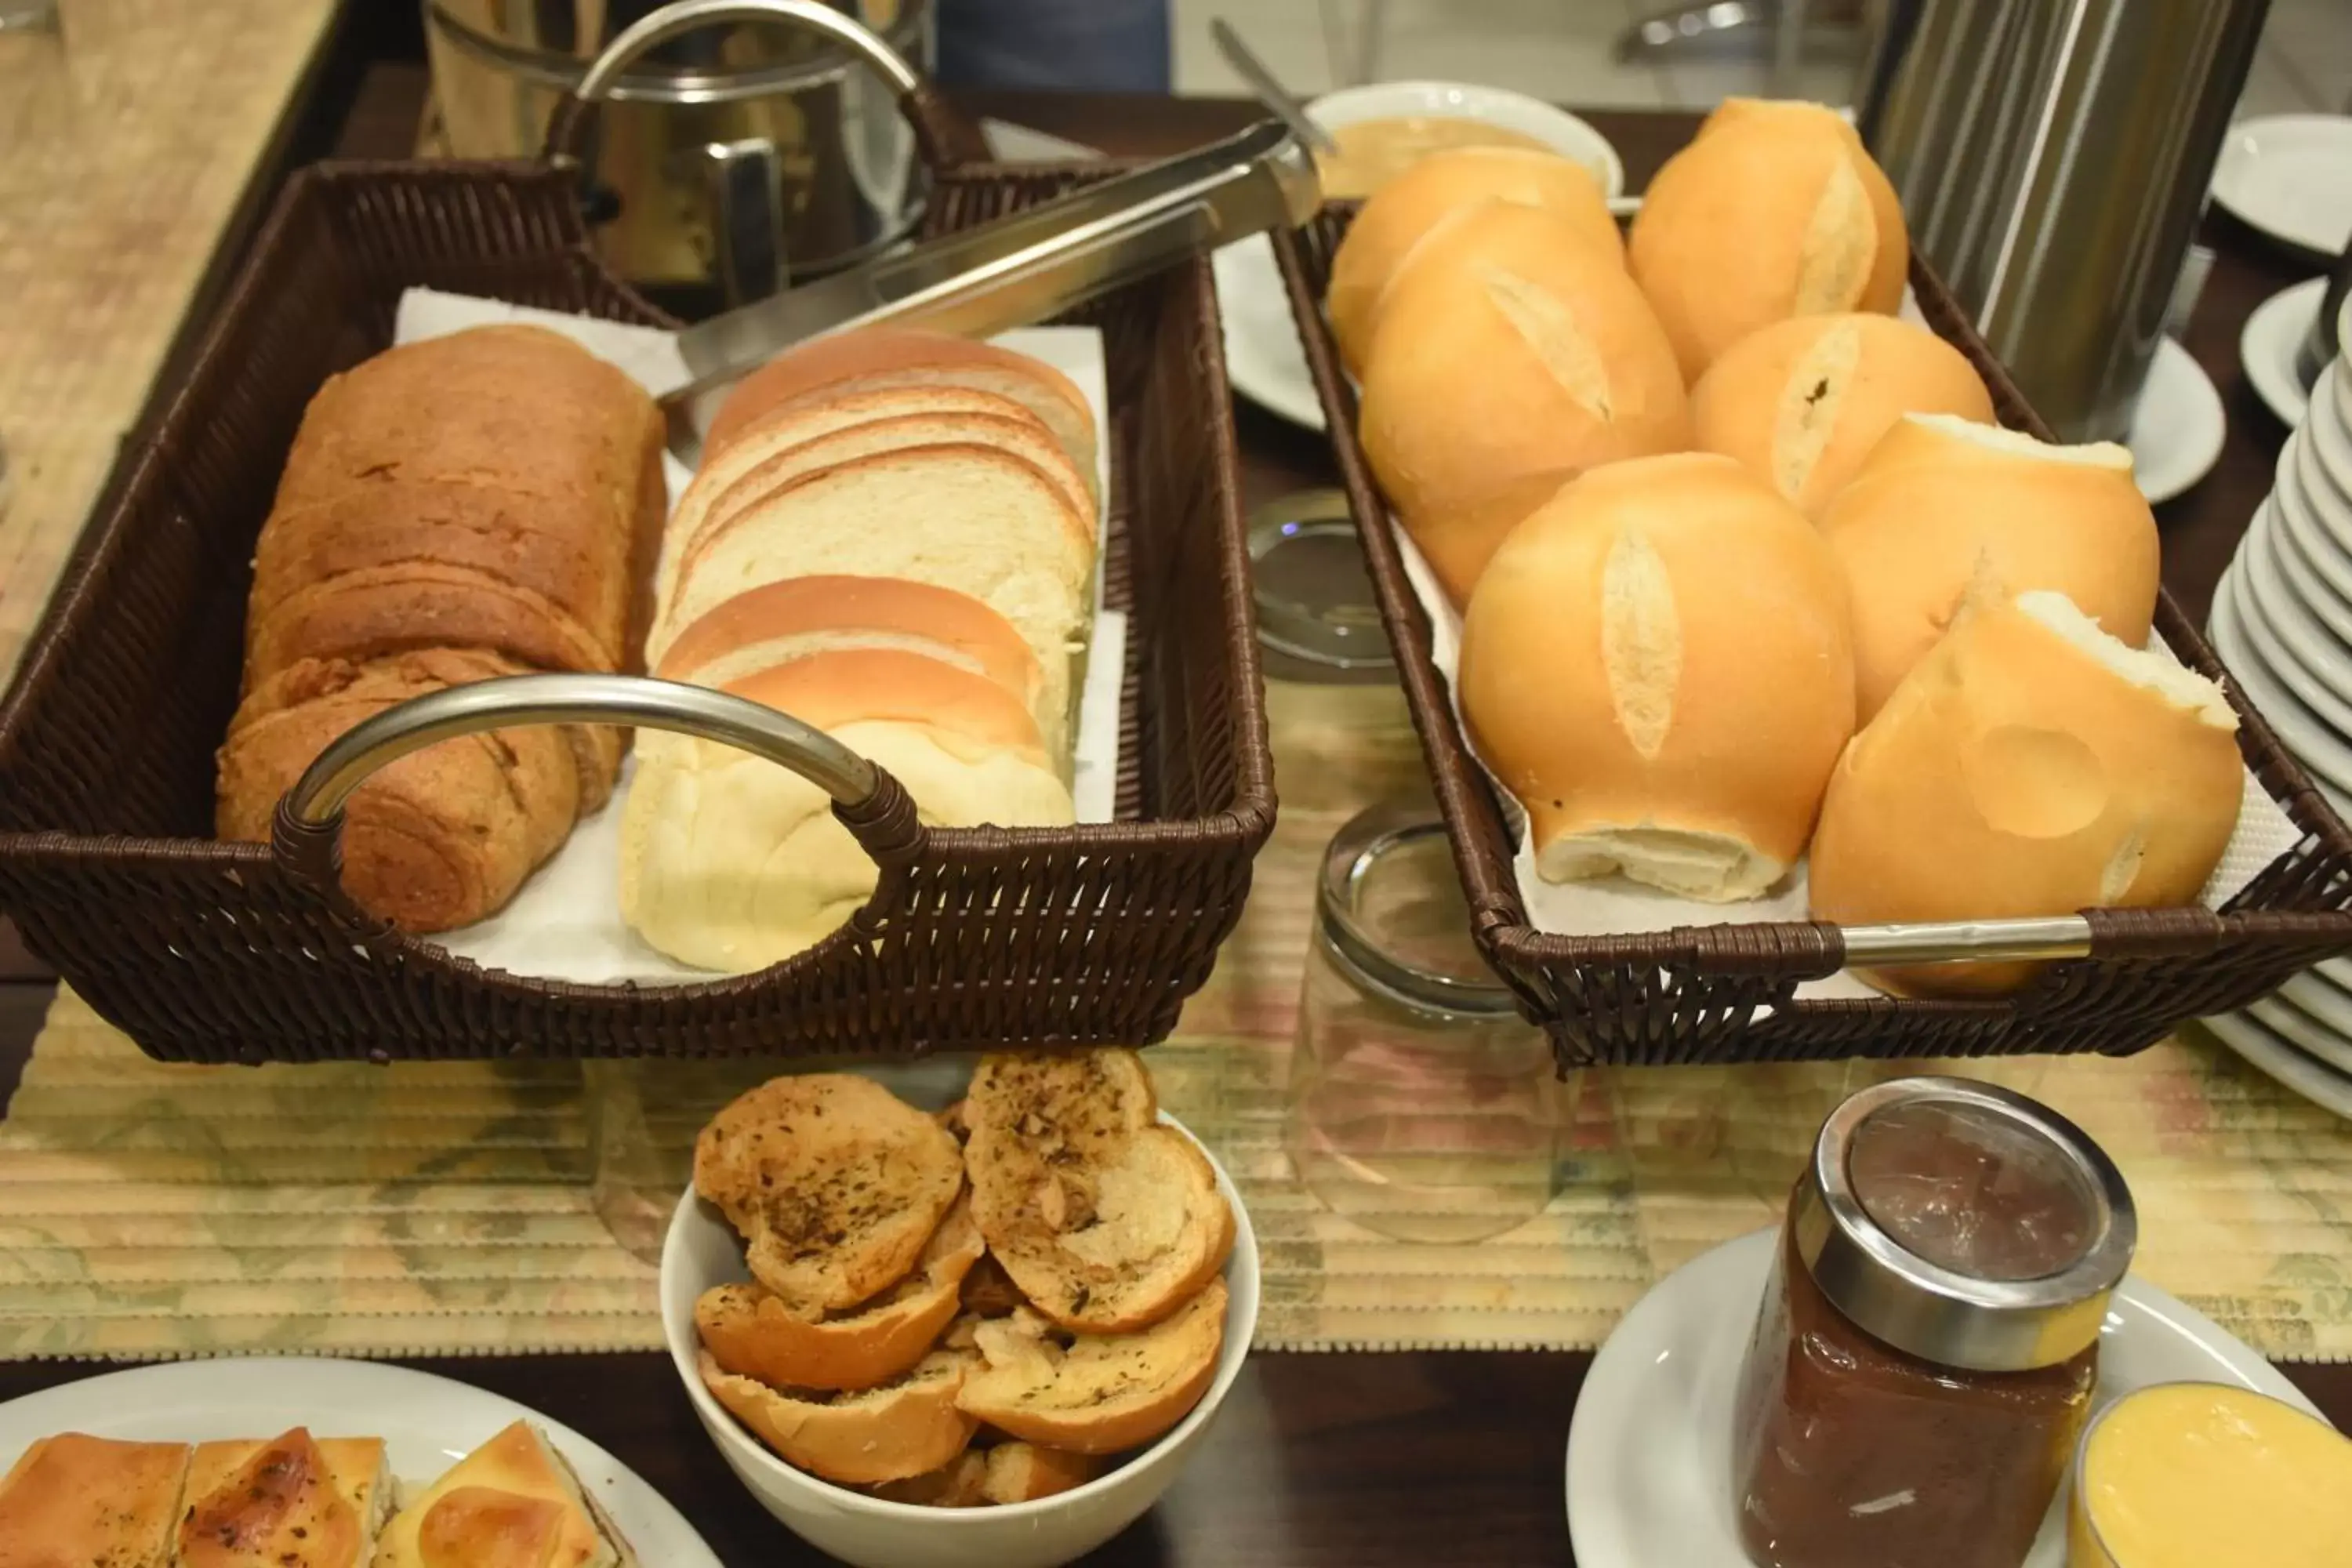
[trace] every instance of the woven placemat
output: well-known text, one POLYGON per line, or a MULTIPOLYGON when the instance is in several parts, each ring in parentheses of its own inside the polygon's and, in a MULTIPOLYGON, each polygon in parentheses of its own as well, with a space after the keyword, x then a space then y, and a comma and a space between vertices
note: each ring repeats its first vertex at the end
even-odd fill
POLYGON ((9 475, 0 485, 0 687, 11 677, 130 430, 140 416, 195 291, 338 7, 332 0, 212 0, 199 8, 169 0, 67 0, 60 30, 0 34, 0 443, 9 475))

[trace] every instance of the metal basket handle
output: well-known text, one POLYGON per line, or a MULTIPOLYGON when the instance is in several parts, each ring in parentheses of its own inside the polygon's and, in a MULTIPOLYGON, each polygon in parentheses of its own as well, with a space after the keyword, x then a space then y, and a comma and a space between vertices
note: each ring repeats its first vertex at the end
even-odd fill
POLYGON ((838 818, 882 871, 873 908, 921 850, 926 837, 910 796, 892 775, 824 733, 782 712, 722 691, 648 678, 589 674, 506 677, 445 689, 405 701, 363 721, 327 746, 279 801, 273 825, 272 853, 280 868, 341 897, 341 807, 373 773, 399 758, 446 740, 500 728, 543 723, 622 723, 682 733, 732 745, 789 769, 827 793, 838 818))
POLYGON ((920 156, 936 174, 987 156, 976 130, 909 63, 876 33, 840 12, 811 0, 674 0, 623 30, 591 64, 574 89, 566 92, 551 114, 541 155, 551 163, 580 165, 597 106, 628 68, 649 51, 678 37, 708 26, 738 22, 772 22, 822 34, 866 63, 888 84, 911 127, 920 156))

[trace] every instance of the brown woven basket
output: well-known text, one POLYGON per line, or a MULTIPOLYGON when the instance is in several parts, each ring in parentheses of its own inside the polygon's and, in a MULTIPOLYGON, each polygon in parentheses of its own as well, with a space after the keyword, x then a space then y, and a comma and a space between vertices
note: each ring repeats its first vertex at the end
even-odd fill
MULTIPOLYGON (((2319 959, 2352 949, 2352 837, 2231 682, 2244 760, 2305 836, 2223 909, 2088 910, 2090 956, 2050 964, 2016 994, 1983 1000, 1800 999, 1795 986, 1843 968, 1846 946, 1840 928, 1828 922, 1746 922, 1601 937, 1548 935, 1531 926, 1513 874, 1514 840, 1485 773, 1467 750, 1431 652, 1431 627, 1412 591, 1381 499, 1356 436, 1356 403, 1320 310, 1332 257, 1354 209, 1333 206, 1307 231, 1276 237, 1276 254, 1451 840, 1479 949, 1550 1037, 1562 1067, 1597 1063, 1643 1065, 2141 1050, 2188 1019, 2241 1007, 2319 959)), ((1965 353, 1988 383, 2004 425, 2052 438, 1932 270, 1915 258, 1910 280, 1928 324, 1965 353)), ((2159 598, 2155 625, 2172 649, 2209 678, 2224 671, 2168 593, 2159 598)))
MULTIPOLYGON (((1112 412, 1107 602, 1129 613, 1115 823, 1047 830, 917 830, 851 931, 762 973, 690 986, 581 986, 490 973, 372 921, 268 846, 212 842, 215 752, 236 700, 251 553, 304 405, 327 377, 388 346, 400 292, 413 284, 630 321, 667 324, 590 255, 569 177, 540 164, 347 163, 307 170, 290 183, 188 382, 113 506, 94 521, 0 712, 0 905, 76 990, 155 1057, 201 1062, 538 1055, 908 1054, 979 1046, 1151 1041, 1166 1036, 1237 918, 1275 809, 1230 410, 1210 270, 1198 261, 1124 289, 1077 315, 1104 332, 1112 412)), ((926 221, 937 232, 1055 195, 1082 174, 967 165, 940 177, 926 221)))

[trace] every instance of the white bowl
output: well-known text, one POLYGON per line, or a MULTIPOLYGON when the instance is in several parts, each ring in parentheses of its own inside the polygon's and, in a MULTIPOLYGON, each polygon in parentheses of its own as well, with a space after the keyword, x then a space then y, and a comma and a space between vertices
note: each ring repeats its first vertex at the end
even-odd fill
POLYGON ((1601 184, 1606 198, 1623 195, 1624 174, 1621 159, 1609 140, 1582 118, 1530 97, 1505 89, 1459 82, 1422 80, 1375 83, 1341 89, 1313 100, 1304 107, 1314 121, 1328 128, 1375 120, 1415 116, 1475 120, 1527 136, 1586 166, 1601 184))
MULTIPOLYGON (((693 1308, 705 1289, 748 1279, 740 1241, 719 1213, 688 1190, 673 1216, 659 1265, 661 1309, 668 1350, 698 1416, 728 1466, 769 1512, 813 1545, 860 1568, 1045 1568, 1070 1562, 1108 1541, 1154 1505, 1200 1444, 1245 1361, 1259 1310, 1259 1258, 1250 1218, 1225 1170, 1209 1154, 1216 1180, 1235 1217, 1235 1242, 1223 1273, 1230 1298, 1224 1339, 1214 1380, 1199 1404, 1171 1431, 1100 1478, 1063 1494, 1025 1503, 975 1509, 929 1508, 884 1500, 821 1479, 786 1464, 740 1426, 709 1392, 698 1375, 693 1308)), ((1161 1121, 1192 1135, 1164 1113, 1161 1121)))

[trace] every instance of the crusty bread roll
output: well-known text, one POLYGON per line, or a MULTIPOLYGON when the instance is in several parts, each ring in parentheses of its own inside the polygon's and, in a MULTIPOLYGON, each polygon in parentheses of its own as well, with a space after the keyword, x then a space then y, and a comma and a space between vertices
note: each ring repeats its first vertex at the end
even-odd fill
MULTIPOLYGON (((820 789, 796 774, 730 746, 664 735, 643 746, 621 827, 621 908, 625 919, 655 947, 688 963, 735 973, 761 968, 805 950, 837 930, 872 894, 878 874, 820 789)), ((725 689, 811 723, 891 773, 909 792, 925 824, 950 826, 1063 826, 1076 819, 1073 800, 1025 700, 982 675, 902 648, 848 647, 813 654, 730 683, 725 689)))
POLYGON ((1853 610, 1859 721, 1866 723, 1945 629, 1965 597, 1988 586, 2011 593, 2047 588, 2065 595, 2112 634, 2136 648, 2148 637, 2159 583, 2159 542, 2153 513, 2133 479, 2130 452, 2114 444, 2058 447, 2025 436, 1944 416, 1907 416, 1884 437, 1852 479, 1820 514, 1820 528, 1848 579, 1853 610))
POLYGON ((1685 454, 1614 464, 1588 471, 1509 535, 1472 596, 1465 618, 1458 673, 1461 710, 1483 756, 1527 809, 1540 876, 1557 882, 1616 872, 1686 897, 1720 901, 1756 896, 1779 879, 1803 849, 1829 773, 1853 727, 1853 654, 1843 583, 1818 532, 1793 507, 1735 462, 1713 454, 1685 454))
POLYGON ((1080 1454, 1113 1454, 1152 1441, 1175 1426, 1205 1394, 1215 1375, 1223 1339, 1229 1294, 1222 1279, 1212 1279, 1165 1319, 1142 1332, 1109 1335, 1058 1333, 1045 1319, 1026 1311, 977 1324, 974 1336, 985 1365, 964 1381, 958 1398, 963 1411, 1017 1438, 1080 1454))
POLYGON ((1881 437, 1906 413, 1942 413, 1989 425, 1995 416, 1989 390, 1963 353, 1926 328, 1891 316, 1857 312, 1800 316, 1774 322, 1734 342, 1709 367, 1691 394, 1694 433, 1697 447, 1738 459, 1813 518, 1852 478, 1881 437))
POLYGON ((1364 374, 1360 432, 1366 455, 1393 507, 1450 593, 1465 598, 1512 518, 1493 504, 1497 495, 1538 499, 1580 470, 1622 458, 1683 449, 1690 444, 1687 400, 1670 343, 1639 291, 1611 257, 1578 238, 1574 225, 1547 209, 1492 202, 1456 216, 1415 255, 1387 292, 1364 374))
POLYGON ((638 1559, 566 1458, 530 1422, 516 1421, 474 1450, 426 1488, 410 1496, 384 1529, 373 1568, 537 1568, 558 1563, 572 1568, 638 1568, 638 1559))
MULTIPOLYGON (((397 759, 371 775, 345 803, 342 844, 344 888, 362 908, 412 931, 432 931, 467 925, 502 907, 525 877, 562 844, 584 805, 601 802, 617 763, 617 744, 607 731, 575 726, 534 726, 456 738, 397 759)), ((307 660, 279 672, 250 692, 236 712, 218 756, 216 829, 224 840, 268 840, 278 800, 325 746, 358 722, 412 698, 482 679, 521 673, 520 667, 483 651, 425 648, 365 661, 307 660)))
POLYGON ((698 1358, 700 1375, 713 1395, 770 1448, 793 1466, 828 1480, 848 1485, 875 1485, 923 1475, 947 1467, 967 1448, 979 1420, 961 1409, 956 1400, 973 1367, 974 1358, 967 1352, 942 1350, 928 1355, 905 1375, 879 1387, 824 1398, 808 1398, 726 1373, 704 1350, 698 1358))
POLYGON ((499 325, 395 347, 327 382, 307 407, 258 546, 247 625, 247 687, 305 658, 367 658, 421 646, 494 649, 529 667, 591 671, 623 668, 640 626, 635 585, 656 543, 667 501, 660 464, 662 425, 648 395, 625 374, 560 335, 536 327, 499 325))
POLYGON ((1627 263, 1673 342, 1685 376, 1693 383, 1731 344, 1764 325, 1792 316, 1860 310, 1892 314, 1900 305, 1908 263, 1908 236, 1893 187, 1843 118, 1821 105, 1734 99, 1711 114, 1694 141, 1667 162, 1649 185, 1630 233, 1627 263))
MULTIPOLYGON (((2172 906, 2194 903, 2226 848, 2239 812, 2244 778, 2231 711, 2218 687, 2158 651, 2138 649, 2106 635, 2061 594, 2036 592, 1972 601, 1848 748, 1831 781, 1809 861, 1813 914, 1845 924, 2054 916, 2098 906, 2172 906)), ((2005 991, 2031 977, 2033 964, 1913 965, 1875 977, 1895 989, 1928 994, 2005 991)))
POLYGON ((870 1301, 844 1315, 813 1319, 757 1285, 725 1285, 709 1289, 698 1300, 695 1315, 700 1342, 723 1370, 775 1386, 848 1391, 877 1386, 908 1371, 928 1352, 961 1310, 960 1290, 965 1277, 983 1254, 983 1243, 966 1203, 959 1202, 940 1222, 908 1275, 870 1301))
POLYGON ((721 1110, 697 1137, 694 1185, 700 1197, 717 1205, 747 1242, 750 1272, 788 1309, 811 1316, 857 1307, 904 1279, 913 1268, 964 1185, 961 1152, 944 1129, 871 1080, 851 1073, 782 1077, 745 1092, 721 1110))
POLYGON ((706 460, 715 459, 737 437, 800 398, 900 387, 971 387, 1010 398, 1046 424, 1090 487, 1097 481, 1097 431, 1083 393, 1065 374, 1029 356, 985 343, 916 329, 871 326, 821 339, 790 351, 747 376, 731 391, 704 438, 706 460))
POLYGON ((186 1444, 127 1442, 68 1433, 35 1440, 0 1480, 0 1563, 11 1568, 51 1568, 55 1565, 106 1564, 108 1568, 171 1568, 174 1523, 179 1515, 191 1451, 186 1444))
POLYGON ((1326 306, 1335 340, 1350 372, 1361 372, 1381 295, 1402 259, 1442 220, 1465 207, 1490 199, 1553 210, 1593 244, 1622 264, 1622 239, 1600 184, 1583 165, 1551 152, 1486 145, 1432 153, 1381 185, 1358 213, 1333 258, 1326 306))
POLYGON ((394 1507, 394 1487, 382 1438, 315 1438, 299 1426, 274 1439, 207 1442, 196 1447, 190 1468, 173 1568, 369 1568, 376 1540, 394 1507))

